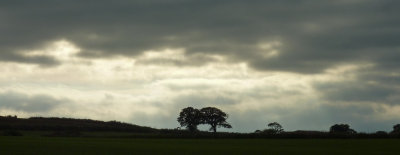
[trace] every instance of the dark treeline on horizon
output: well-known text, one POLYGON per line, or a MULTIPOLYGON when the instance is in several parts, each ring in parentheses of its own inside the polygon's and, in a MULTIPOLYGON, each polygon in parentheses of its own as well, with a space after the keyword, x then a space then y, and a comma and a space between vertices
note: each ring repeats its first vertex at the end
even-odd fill
POLYGON ((59 130, 63 131, 67 130, 86 131, 111 131, 130 132, 134 132, 147 133, 156 131, 156 129, 121 122, 115 121, 107 121, 109 122, 87 119, 64 118, 52 117, 31 117, 26 119, 18 118, 15 116, 5 116, 7 117, 0 116, 0 130, 16 129, 17 130, 50 130, 59 131, 59 130))
POLYGON ((251 133, 214 132, 210 132, 195 130, 195 131, 179 129, 158 129, 114 121, 107 121, 109 122, 86 119, 61 118, 55 117, 41 117, 19 118, 16 116, 0 116, 0 136, 2 131, 4 136, 14 136, 23 135, 18 131, 53 131, 53 133, 44 135, 42 136, 67 136, 71 137, 85 136, 80 133, 82 132, 118 132, 133 133, 136 135, 124 136, 127 138, 400 138, 400 124, 394 125, 393 129, 390 133, 383 131, 378 131, 374 133, 360 133, 350 128, 349 124, 336 124, 331 126, 328 131, 306 131, 302 130, 292 131, 284 131, 281 125, 276 122, 270 123, 266 126, 270 128, 262 130, 257 130, 251 133))

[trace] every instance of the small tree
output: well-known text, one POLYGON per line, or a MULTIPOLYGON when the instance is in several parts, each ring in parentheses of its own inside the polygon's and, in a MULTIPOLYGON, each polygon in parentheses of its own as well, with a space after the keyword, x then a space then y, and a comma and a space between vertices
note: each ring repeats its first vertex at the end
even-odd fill
POLYGON ((204 124, 208 124, 212 127, 210 127, 210 131, 212 131, 215 133, 217 129, 217 127, 232 128, 232 127, 228 122, 227 124, 226 120, 228 117, 228 115, 224 112, 217 108, 213 107, 205 107, 207 108, 202 108, 200 111, 202 115, 202 123, 204 124))
POLYGON ((330 133, 334 133, 349 134, 355 134, 356 132, 355 130, 351 129, 349 125, 347 124, 336 124, 330 127, 330 133))
POLYGON ((393 126, 393 131, 390 133, 395 134, 400 134, 400 124, 397 124, 393 126))
POLYGON ((284 131, 282 127, 279 123, 275 122, 271 123, 270 123, 267 125, 270 129, 269 130, 273 131, 274 134, 278 134, 283 132, 284 131))
POLYGON ((182 109, 177 120, 180 124, 182 127, 186 127, 188 130, 192 132, 197 131, 197 127, 201 122, 201 114, 199 110, 192 107, 189 107, 182 109))

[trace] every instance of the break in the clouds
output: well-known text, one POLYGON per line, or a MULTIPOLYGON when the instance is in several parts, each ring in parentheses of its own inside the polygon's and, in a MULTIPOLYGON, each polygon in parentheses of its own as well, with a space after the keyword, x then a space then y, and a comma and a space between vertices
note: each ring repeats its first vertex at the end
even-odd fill
POLYGON ((176 118, 178 111, 187 106, 201 107, 215 106, 229 112, 234 131, 251 131, 264 128, 267 122, 279 121, 288 129, 327 129, 332 123, 351 123, 357 129, 367 131, 375 129, 388 130, 388 126, 400 122, 400 45, 400 22, 398 18, 400 2, 395 0, 343 0, 329 1, 313 0, 281 1, 273 0, 257 1, 224 0, 216 1, 172 0, 168 1, 150 0, 127 1, 123 0, 71 1, 50 0, 36 1, 17 1, 5 0, 0 2, 0 109, 1 114, 38 115, 49 115, 91 118, 105 120, 114 119, 161 128, 177 127, 176 118))

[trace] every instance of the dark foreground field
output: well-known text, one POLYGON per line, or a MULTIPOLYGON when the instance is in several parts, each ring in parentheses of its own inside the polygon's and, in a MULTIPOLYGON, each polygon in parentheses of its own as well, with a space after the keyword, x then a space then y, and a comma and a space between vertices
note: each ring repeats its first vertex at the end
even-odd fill
POLYGON ((396 139, 141 139, 107 138, 70 138, 48 137, 8 137, 0 136, 0 154, 336 154, 353 154, 374 154, 378 155, 389 154, 400 154, 400 140, 396 139))

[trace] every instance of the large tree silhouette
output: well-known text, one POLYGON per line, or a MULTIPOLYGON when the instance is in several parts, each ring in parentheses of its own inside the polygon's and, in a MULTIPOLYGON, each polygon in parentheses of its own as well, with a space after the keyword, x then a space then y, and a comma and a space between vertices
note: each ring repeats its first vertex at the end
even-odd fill
POLYGON ((180 124, 182 127, 186 127, 188 130, 192 132, 197 131, 197 127, 201 122, 201 114, 199 110, 192 107, 189 107, 182 109, 177 120, 180 124))
POLYGON ((270 123, 266 126, 270 127, 269 131, 270 129, 274 134, 278 134, 283 132, 284 130, 280 124, 276 122, 272 122, 274 123, 270 123))
POLYGON ((228 122, 227 124, 226 120, 228 117, 228 115, 224 112, 217 108, 213 107, 205 107, 207 108, 203 108, 200 110, 202 117, 201 122, 204 124, 208 124, 212 127, 210 127, 210 131, 212 131, 215 133, 217 129, 217 127, 232 128, 232 127, 228 122))
POLYGON ((330 133, 334 133, 347 134, 355 134, 356 132, 355 130, 351 129, 349 125, 347 124, 336 124, 330 127, 330 133))
POLYGON ((400 124, 397 124, 393 126, 393 131, 390 133, 395 134, 400 134, 400 124))

